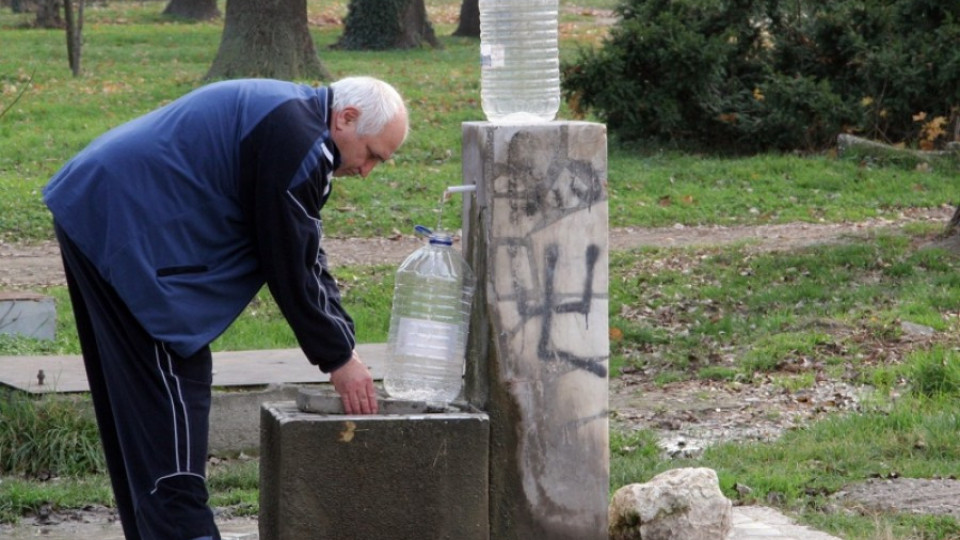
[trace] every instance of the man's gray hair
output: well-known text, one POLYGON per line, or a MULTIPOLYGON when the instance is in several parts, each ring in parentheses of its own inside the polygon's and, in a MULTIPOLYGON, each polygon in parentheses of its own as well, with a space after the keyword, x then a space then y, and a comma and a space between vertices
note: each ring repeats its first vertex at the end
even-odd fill
POLYGON ((374 135, 380 133, 384 126, 399 114, 407 115, 406 107, 401 96, 392 85, 373 77, 359 76, 343 78, 329 85, 333 90, 333 100, 332 107, 335 112, 350 106, 356 107, 360 112, 357 128, 357 136, 374 135))

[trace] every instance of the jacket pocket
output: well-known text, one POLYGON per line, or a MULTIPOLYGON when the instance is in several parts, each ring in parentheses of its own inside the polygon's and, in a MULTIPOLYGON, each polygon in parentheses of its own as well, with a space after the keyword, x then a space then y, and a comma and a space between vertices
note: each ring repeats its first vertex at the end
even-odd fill
POLYGON ((157 277, 165 277, 174 275, 198 273, 206 272, 209 269, 207 265, 182 265, 180 266, 173 266, 160 268, 156 270, 157 277))

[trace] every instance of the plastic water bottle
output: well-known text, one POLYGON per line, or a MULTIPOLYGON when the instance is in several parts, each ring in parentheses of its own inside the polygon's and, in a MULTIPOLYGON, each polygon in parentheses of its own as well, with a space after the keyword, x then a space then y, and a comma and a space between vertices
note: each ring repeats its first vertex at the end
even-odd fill
POLYGON ((425 227, 417 226, 418 233, 429 235, 429 243, 408 256, 397 270, 388 342, 388 363, 384 378, 384 386, 390 397, 433 403, 449 403, 459 395, 463 382, 464 360, 471 306, 475 285, 474 274, 458 251, 453 249, 451 235, 434 233, 425 227))
POLYGON ((479 0, 481 51, 481 99, 483 111, 491 123, 526 123, 550 121, 554 119, 560 104, 560 83, 558 49, 558 0, 479 0))

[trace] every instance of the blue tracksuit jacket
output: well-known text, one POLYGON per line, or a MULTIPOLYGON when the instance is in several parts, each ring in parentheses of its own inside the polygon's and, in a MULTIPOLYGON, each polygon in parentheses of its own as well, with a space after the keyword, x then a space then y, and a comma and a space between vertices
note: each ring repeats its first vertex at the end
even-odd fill
POLYGON ((44 199, 58 224, 114 288, 146 331, 182 356, 190 356, 219 336, 266 282, 309 360, 328 372, 348 361, 355 343, 353 322, 341 306, 338 287, 326 268, 320 211, 330 192, 331 175, 339 163, 339 154, 328 133, 332 90, 272 80, 232 80, 204 86, 167 105, 101 135, 65 165, 44 188, 44 199))

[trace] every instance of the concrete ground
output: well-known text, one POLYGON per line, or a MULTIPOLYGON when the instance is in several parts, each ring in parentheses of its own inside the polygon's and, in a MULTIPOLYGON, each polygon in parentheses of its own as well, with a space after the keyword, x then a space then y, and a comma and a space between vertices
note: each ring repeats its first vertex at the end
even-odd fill
MULTIPOLYGON (((270 384, 327 382, 327 377, 309 364, 298 349, 289 350, 221 353, 214 355, 214 382, 222 387, 253 387, 270 384)), ((0 383, 37 393, 63 391, 74 392, 87 390, 82 362, 79 357, 0 357, 0 383), (43 385, 37 384, 36 373, 43 368, 46 375, 43 385)), ((799 525, 781 513, 771 508, 754 506, 733 508, 733 531, 726 540, 838 540, 834 537, 799 525)), ((123 540, 119 524, 66 522, 52 525, 36 525, 31 518, 26 520, 16 527, 0 526, 0 539, 19 540, 41 537, 50 540, 84 540, 95 538, 102 540, 123 540)), ((255 519, 239 518, 224 521, 221 525, 223 540, 258 540, 257 523, 255 519)), ((364 345, 357 348, 377 379, 382 376, 384 345, 364 345)), ((238 432, 258 434, 259 402, 264 397, 259 397, 247 404, 251 410, 249 416, 231 412, 230 417, 249 417, 251 425, 233 426, 231 439, 236 440, 238 432)), ((235 390, 228 395, 245 394, 235 390)), ((215 409, 210 415, 219 414, 215 409)))
MULTIPOLYGON (((749 507, 734 507, 733 512, 733 530, 726 540, 840 540, 833 536, 798 525, 781 513, 771 508, 753 506, 749 507)), ((41 537, 47 540, 86 540, 95 538, 99 540, 123 540, 121 528, 117 523, 88 523, 84 524, 70 523, 44 526, 26 523, 31 519, 16 527, 0 526, 0 537, 10 540, 25 540, 41 537)), ((246 518, 226 520, 220 526, 223 540, 259 540, 257 520, 246 518)))
POLYGON ((789 518, 778 511, 768 507, 752 506, 733 507, 733 530, 726 540, 765 540, 769 539, 790 540, 839 540, 837 537, 796 524, 789 518))

